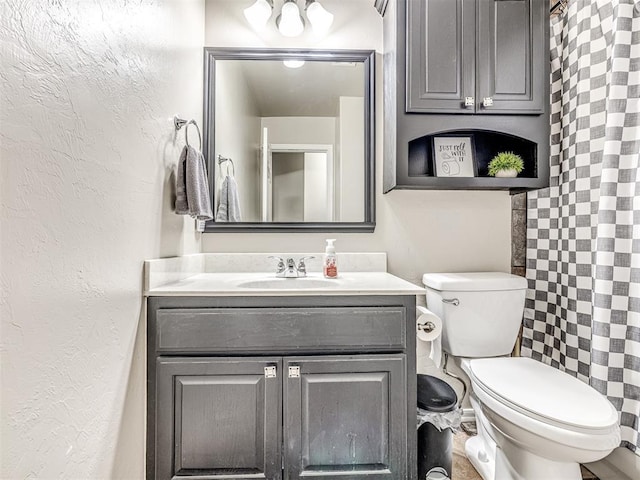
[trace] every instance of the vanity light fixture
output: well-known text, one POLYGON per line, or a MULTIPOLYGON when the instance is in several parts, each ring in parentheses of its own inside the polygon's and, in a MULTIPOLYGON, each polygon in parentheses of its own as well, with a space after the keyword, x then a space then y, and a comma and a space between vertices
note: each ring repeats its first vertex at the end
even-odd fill
MULTIPOLYGON (((295 37, 299 35, 304 31, 305 25, 305 21, 297 2, 300 0, 284 0, 280 13, 275 20, 277 28, 282 35, 288 37, 295 37)), ((325 34, 333 23, 334 15, 325 9, 318 0, 304 0, 305 4, 304 11, 309 22, 317 34, 325 34)), ((272 15, 274 7, 274 0, 256 0, 251 6, 244 9, 244 16, 252 27, 256 30, 262 30, 270 19, 272 15)))
POLYGON ((254 29, 260 30, 264 27, 271 16, 273 8, 273 0, 256 0, 252 6, 244 9, 244 16, 254 29))
POLYGON ((281 14, 276 19, 276 24, 281 34, 287 37, 295 37, 301 34, 304 29, 304 21, 301 16, 299 8, 295 0, 286 0, 282 7, 281 14))
POLYGON ((305 8, 307 17, 315 32, 322 34, 327 32, 333 22, 334 16, 329 12, 316 0, 306 0, 306 6, 305 8))

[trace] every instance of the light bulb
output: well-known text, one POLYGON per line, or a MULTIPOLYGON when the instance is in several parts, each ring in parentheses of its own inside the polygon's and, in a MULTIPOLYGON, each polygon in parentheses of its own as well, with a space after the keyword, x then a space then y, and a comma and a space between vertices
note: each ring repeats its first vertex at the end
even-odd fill
POLYGON ((300 15, 300 11, 295 1, 286 1, 283 6, 280 16, 276 20, 280 32, 283 36, 292 37, 300 35, 304 29, 304 22, 300 15))
POLYGON ((305 60, 284 60, 283 63, 286 67, 293 69, 296 69, 301 67, 305 64, 305 60))
POLYGON ((261 29, 264 27, 271 16, 272 12, 272 5, 270 1, 266 0, 258 0, 250 7, 244 9, 244 16, 254 29, 261 29))
POLYGON ((315 32, 320 33, 326 33, 329 29, 335 17, 323 7, 319 2, 314 0, 306 8, 307 17, 309 20, 315 32))

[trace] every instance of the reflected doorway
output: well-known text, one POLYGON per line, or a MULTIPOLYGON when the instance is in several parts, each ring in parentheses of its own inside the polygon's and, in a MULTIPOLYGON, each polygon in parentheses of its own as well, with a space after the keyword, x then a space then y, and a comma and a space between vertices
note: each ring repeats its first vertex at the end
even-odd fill
POLYGON ((267 173, 269 177, 266 182, 267 188, 267 201, 268 209, 267 213, 268 221, 279 222, 330 222, 335 221, 334 203, 335 185, 334 172, 333 149, 332 145, 275 145, 271 144, 269 149, 267 173))

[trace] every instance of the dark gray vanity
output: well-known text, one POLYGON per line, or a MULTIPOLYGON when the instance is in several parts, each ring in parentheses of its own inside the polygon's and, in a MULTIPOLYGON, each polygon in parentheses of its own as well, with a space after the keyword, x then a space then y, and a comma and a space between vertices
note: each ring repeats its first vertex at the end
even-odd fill
POLYGON ((416 418, 415 294, 422 290, 387 274, 382 274, 408 286, 409 290, 379 294, 309 294, 241 296, 173 296, 153 296, 153 290, 148 298, 147 479, 295 479, 311 476, 318 479, 368 479, 403 480, 416 478, 416 418))

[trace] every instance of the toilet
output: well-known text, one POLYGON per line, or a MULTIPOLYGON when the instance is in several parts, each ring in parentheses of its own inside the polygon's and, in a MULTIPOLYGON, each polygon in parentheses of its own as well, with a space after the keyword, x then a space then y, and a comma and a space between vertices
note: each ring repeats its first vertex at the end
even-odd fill
POLYGON ((425 274, 422 279, 426 289, 427 308, 443 320, 442 351, 460 359, 462 369, 470 379, 470 399, 476 418, 478 435, 470 438, 465 445, 466 455, 484 480, 581 480, 580 463, 594 462, 608 455, 621 442, 617 411, 607 399, 587 384, 555 368, 529 358, 508 356, 513 349, 522 320, 527 282, 523 277, 497 272, 479 273, 449 273, 425 274))

